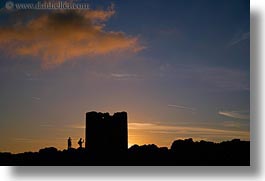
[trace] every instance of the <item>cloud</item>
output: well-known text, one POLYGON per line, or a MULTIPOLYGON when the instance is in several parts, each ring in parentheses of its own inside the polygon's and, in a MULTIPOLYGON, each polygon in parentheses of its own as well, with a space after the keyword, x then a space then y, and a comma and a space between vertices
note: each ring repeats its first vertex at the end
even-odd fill
MULTIPOLYGON (((188 138, 192 137, 196 140, 202 139, 207 140, 212 140, 219 141, 228 140, 236 138, 244 139, 245 140, 249 140, 250 135, 249 131, 231 130, 233 128, 238 128, 233 126, 229 126, 229 129, 219 129, 202 127, 188 126, 182 126, 166 124, 154 123, 134 122, 130 122, 132 123, 128 123, 129 137, 129 139, 133 139, 133 137, 140 137, 142 141, 144 137, 148 137, 148 135, 155 134, 160 136, 155 139, 159 139, 164 136, 169 137, 171 137, 171 139, 175 139, 176 137, 181 138, 188 138)), ((85 129, 85 125, 83 124, 79 124, 77 125, 69 125, 68 127, 72 129, 85 129)))
POLYGON ((115 79, 116 80, 127 80, 136 79, 140 79, 140 78, 137 74, 133 74, 121 73, 111 73, 111 77, 115 79))
POLYGON ((20 56, 31 56, 41 61, 42 68, 51 68, 60 65, 67 61, 72 61, 76 58, 83 56, 87 56, 87 58, 94 56, 103 55, 114 52, 120 52, 124 51, 137 52, 144 48, 139 44, 139 37, 133 36, 129 36, 122 32, 108 31, 104 30, 105 22, 115 14, 114 7, 110 7, 106 10, 71 10, 49 11, 49 13, 42 13, 32 19, 25 22, 20 21, 0 27, 0 48, 11 55, 20 56))
POLYGON ((197 110, 194 108, 183 106, 179 105, 175 105, 171 104, 167 106, 170 107, 171 107, 179 109, 188 110, 193 112, 197 110))
POLYGON ((242 122, 230 121, 224 121, 223 124, 224 127, 239 128, 243 126, 242 122))
POLYGON ((218 114, 224 116, 232 118, 241 119, 250 119, 250 117, 249 112, 245 111, 219 111, 218 114))
POLYGON ((147 123, 129 123, 129 130, 133 130, 148 131, 153 133, 166 134, 175 134, 181 136, 195 137, 202 136, 207 138, 208 137, 225 137, 236 138, 234 137, 240 138, 249 139, 249 132, 247 131, 229 130, 219 129, 209 128, 197 127, 189 126, 191 127, 186 126, 168 125, 159 124, 147 123))
POLYGON ((39 79, 35 77, 31 74, 27 72, 24 73, 26 78, 25 80, 30 81, 35 81, 39 80, 39 79))
POLYGON ((135 74, 124 74, 116 73, 112 73, 111 75, 112 77, 121 78, 134 77, 138 76, 135 74))
POLYGON ((228 47, 234 46, 235 45, 241 42, 250 38, 250 32, 241 32, 237 34, 236 35, 231 41, 228 45, 228 47))
POLYGON ((33 100, 40 101, 41 99, 42 98, 36 97, 31 97, 33 100))
POLYGON ((66 128, 79 129, 85 129, 85 125, 81 124, 74 124, 72 125, 67 125, 66 128))

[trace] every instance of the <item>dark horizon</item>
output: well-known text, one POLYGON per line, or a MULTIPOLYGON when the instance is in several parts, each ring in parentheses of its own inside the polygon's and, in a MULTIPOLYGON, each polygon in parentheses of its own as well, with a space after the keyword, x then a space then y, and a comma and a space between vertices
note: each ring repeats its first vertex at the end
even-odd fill
POLYGON ((237 139, 220 143, 216 143, 204 141, 194 142, 191 138, 184 140, 175 140, 170 148, 164 147, 158 147, 154 144, 144 145, 134 145, 124 152, 116 152, 109 148, 105 148, 98 152, 92 152, 88 149, 82 148, 74 149, 76 148, 71 148, 60 151, 53 147, 49 147, 41 149, 37 152, 27 152, 18 154, 4 153, 0 153, 0 164, 3 166, 75 166, 149 166, 250 166, 250 141, 241 141, 237 139))
POLYGON ((81 137, 78 142, 79 148, 75 149, 72 145, 72 140, 70 136, 68 139, 68 148, 61 151, 53 147, 49 147, 40 149, 39 152, 27 152, 18 154, 2 153, 0 151, 0 165, 47 165, 51 166, 58 165, 127 165, 133 166, 156 165, 216 165, 237 166, 241 165, 248 166, 250 165, 250 141, 242 141, 239 139, 217 143, 201 140, 200 142, 194 142, 192 138, 181 140, 174 140, 170 148, 164 147, 159 147, 154 144, 142 145, 140 146, 135 144, 128 149, 128 129, 127 112, 117 112, 112 115, 108 113, 104 113, 92 111, 86 113, 86 137, 84 142, 81 137), (85 147, 81 146, 85 143, 85 147))
MULTIPOLYGON (((159 148, 165 148, 170 149, 175 141, 180 141, 191 140, 195 143, 206 142, 214 144, 219 144, 229 142, 239 141, 244 142, 250 142, 248 143, 252 142, 248 140, 243 140, 236 138, 229 140, 225 140, 220 142, 216 142, 203 140, 194 141, 194 139, 192 138, 187 138, 185 139, 180 139, 172 140, 172 144, 167 147, 168 146, 163 147, 165 146, 160 147, 153 143, 149 143, 141 145, 135 144, 132 145, 127 148, 128 150, 133 147, 138 146, 142 147, 143 146, 147 146, 154 145, 159 148)), ((59 151, 64 151, 68 150, 67 145, 67 137, 65 140, 65 148, 61 149, 57 149, 57 148, 51 145, 46 147, 40 148, 39 149, 35 151, 29 150, 23 152, 15 153, 10 152, 6 151, 0 152, 1 153, 8 153, 16 155, 30 152, 33 153, 39 152, 41 150, 48 148, 55 148, 59 151)), ((80 149, 78 145, 75 146, 71 146, 73 147, 70 149, 76 150, 80 149)), ((85 147, 82 147, 82 149, 85 149, 85 147)))

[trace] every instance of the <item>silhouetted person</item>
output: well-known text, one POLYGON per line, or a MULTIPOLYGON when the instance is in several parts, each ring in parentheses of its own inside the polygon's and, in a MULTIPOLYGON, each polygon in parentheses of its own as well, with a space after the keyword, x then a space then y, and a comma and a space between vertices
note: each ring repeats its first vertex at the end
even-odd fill
POLYGON ((72 146, 71 136, 70 138, 69 136, 68 141, 68 148, 69 150, 72 146))
POLYGON ((82 148, 82 144, 84 143, 84 139, 83 141, 81 137, 78 142, 79 148, 82 148))

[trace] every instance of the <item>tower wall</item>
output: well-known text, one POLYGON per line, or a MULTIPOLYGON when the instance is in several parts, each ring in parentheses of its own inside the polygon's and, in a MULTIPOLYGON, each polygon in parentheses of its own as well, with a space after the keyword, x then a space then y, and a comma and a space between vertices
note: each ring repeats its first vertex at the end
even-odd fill
POLYGON ((127 117, 127 113, 125 112, 121 112, 115 113, 112 117, 109 113, 88 112, 86 115, 86 149, 93 152, 122 152, 127 150, 128 148, 128 136, 127 117))

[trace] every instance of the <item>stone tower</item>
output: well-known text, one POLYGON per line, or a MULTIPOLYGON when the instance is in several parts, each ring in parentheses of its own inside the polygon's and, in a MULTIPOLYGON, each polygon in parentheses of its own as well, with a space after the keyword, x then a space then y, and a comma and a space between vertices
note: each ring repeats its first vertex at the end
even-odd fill
POLYGON ((85 146, 88 151, 95 152, 95 153, 102 152, 113 152, 117 153, 126 152, 128 148, 128 138, 127 117, 127 113, 125 112, 120 112, 116 113, 112 116, 108 114, 110 113, 91 112, 87 112, 86 115, 86 142, 85 146))

